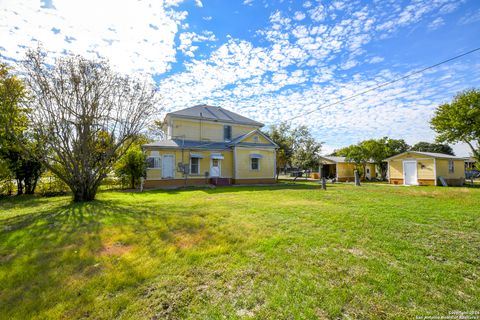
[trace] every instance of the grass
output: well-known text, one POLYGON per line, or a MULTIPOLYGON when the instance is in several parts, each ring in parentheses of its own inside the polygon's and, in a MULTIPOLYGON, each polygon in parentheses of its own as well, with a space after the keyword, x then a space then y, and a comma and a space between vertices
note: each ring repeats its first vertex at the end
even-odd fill
POLYGON ((454 310, 467 311, 480 309, 480 188, 413 187, 330 185, 327 191, 319 190, 313 182, 275 187, 229 187, 210 190, 156 191, 140 193, 104 192, 92 203, 72 204, 69 197, 41 198, 18 197, 0 200, 0 318, 10 319, 81 318, 107 319, 248 318, 274 319, 321 318, 410 318, 427 315, 447 315, 454 310))

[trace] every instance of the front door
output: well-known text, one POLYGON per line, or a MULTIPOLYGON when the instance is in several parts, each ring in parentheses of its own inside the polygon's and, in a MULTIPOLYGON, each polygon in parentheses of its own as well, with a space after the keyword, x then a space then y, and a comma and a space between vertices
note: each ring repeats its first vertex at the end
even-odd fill
POLYGON ((174 156, 172 155, 163 155, 162 166, 162 178, 174 178, 174 156))
POLYGON ((213 159, 211 160, 210 175, 212 177, 220 177, 221 169, 220 164, 220 160, 218 159, 213 159))
POLYGON ((404 184, 407 185, 417 185, 417 165, 416 161, 405 161, 403 162, 404 176, 404 184))

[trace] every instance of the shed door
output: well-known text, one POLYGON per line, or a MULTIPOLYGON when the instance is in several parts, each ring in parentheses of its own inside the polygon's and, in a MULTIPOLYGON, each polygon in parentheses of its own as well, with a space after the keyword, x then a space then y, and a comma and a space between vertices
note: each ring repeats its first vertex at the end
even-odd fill
POLYGON ((407 185, 417 185, 417 165, 416 161, 404 161, 403 163, 404 177, 404 184, 407 185))
POLYGON ((174 178, 174 156, 172 155, 163 155, 162 168, 162 178, 174 178))

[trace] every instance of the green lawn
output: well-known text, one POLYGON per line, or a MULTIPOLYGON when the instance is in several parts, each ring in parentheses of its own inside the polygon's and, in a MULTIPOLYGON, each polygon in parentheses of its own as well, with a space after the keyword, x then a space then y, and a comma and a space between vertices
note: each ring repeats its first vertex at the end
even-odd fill
POLYGON ((210 190, 158 191, 140 193, 104 192, 92 203, 72 204, 69 197, 41 198, 13 198, 0 200, 0 318, 10 319, 51 318, 135 319, 220 318, 302 319, 321 318, 413 318, 424 315, 447 315, 452 311, 480 311, 480 189, 465 188, 413 187, 330 185, 327 191, 319 190, 315 184, 300 183, 275 187, 227 187, 210 190))

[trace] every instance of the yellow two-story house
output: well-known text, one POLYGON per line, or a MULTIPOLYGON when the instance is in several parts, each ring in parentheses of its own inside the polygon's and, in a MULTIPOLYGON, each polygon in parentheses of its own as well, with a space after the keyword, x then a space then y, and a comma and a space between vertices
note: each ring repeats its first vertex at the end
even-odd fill
POLYGON ((278 146, 266 135, 260 131, 263 124, 220 107, 205 105, 199 105, 166 114, 163 128, 167 139, 143 145, 143 149, 147 157, 147 171, 144 188, 153 188, 189 186, 196 186, 210 184, 220 185, 239 184, 269 184, 275 182, 276 166, 276 150, 278 146))

